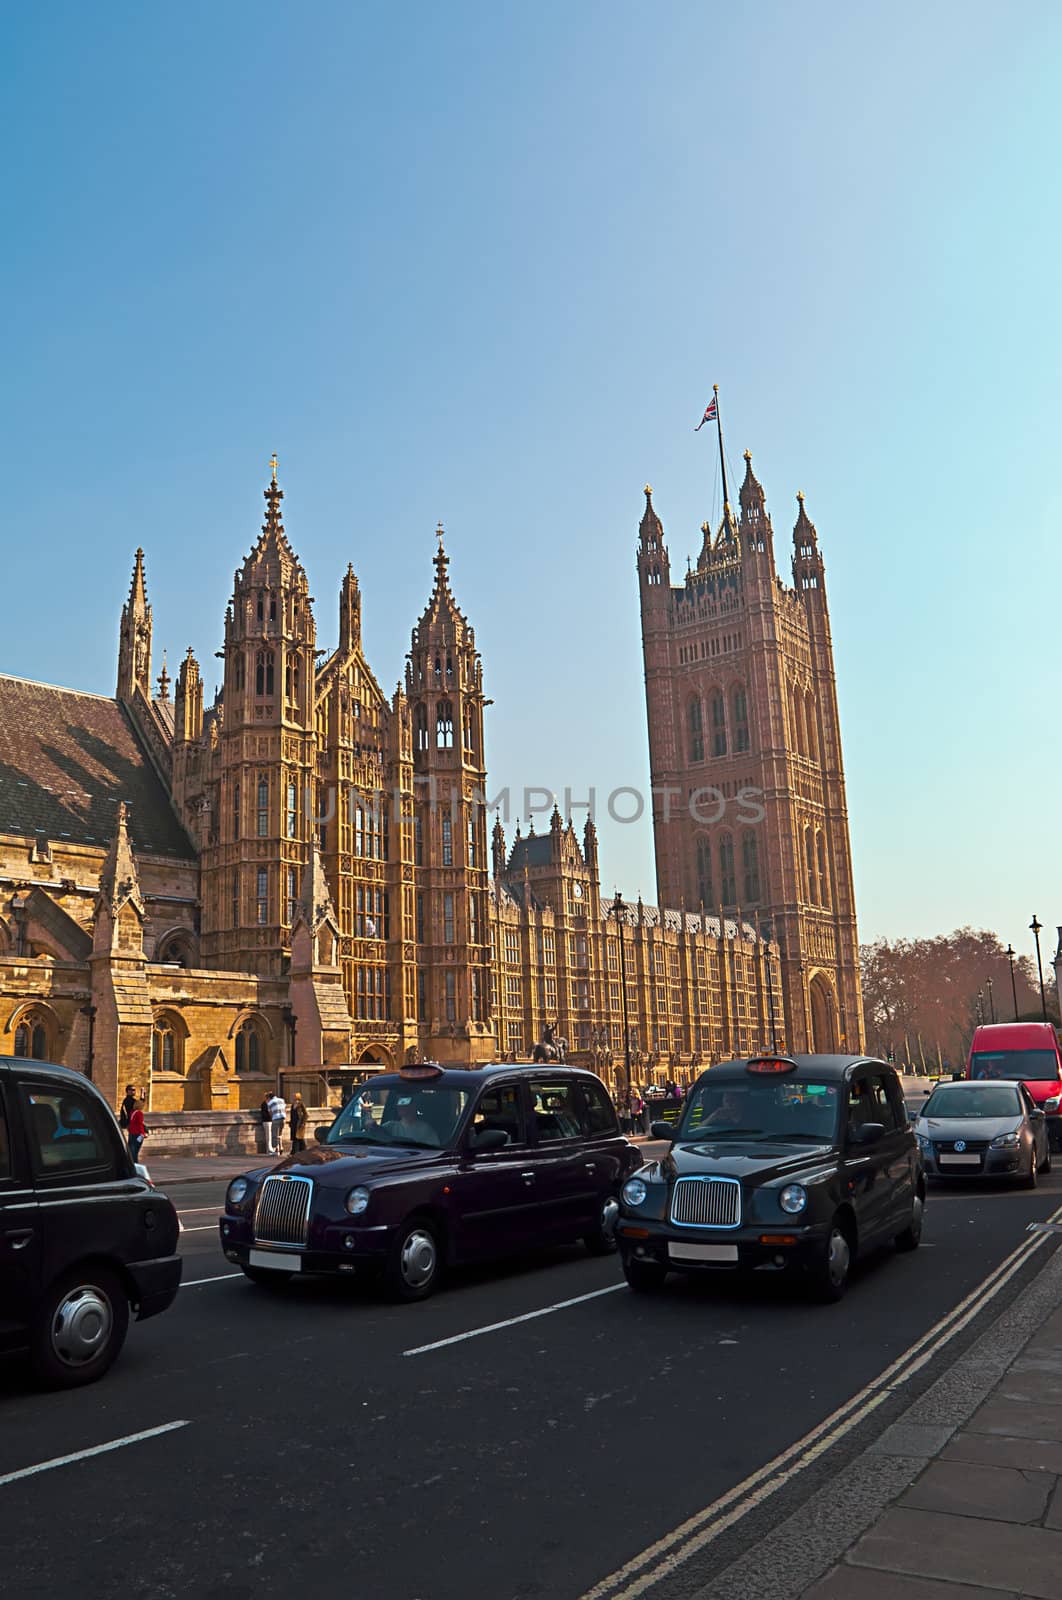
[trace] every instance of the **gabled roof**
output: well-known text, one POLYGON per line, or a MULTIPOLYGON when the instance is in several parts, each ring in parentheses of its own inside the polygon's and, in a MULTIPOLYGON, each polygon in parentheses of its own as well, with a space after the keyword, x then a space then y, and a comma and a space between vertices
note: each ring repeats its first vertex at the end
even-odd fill
POLYGON ((0 675, 0 833, 108 847, 116 834, 119 801, 129 806, 129 830, 135 851, 194 861, 195 851, 126 712, 117 700, 0 675))

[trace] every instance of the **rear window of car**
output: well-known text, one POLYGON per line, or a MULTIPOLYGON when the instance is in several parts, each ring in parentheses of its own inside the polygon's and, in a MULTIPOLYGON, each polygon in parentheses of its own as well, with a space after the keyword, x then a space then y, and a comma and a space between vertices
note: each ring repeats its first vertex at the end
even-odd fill
POLYGON ((967 1089, 956 1086, 943 1086, 934 1091, 921 1110, 925 1117, 995 1117, 1018 1116, 1022 1109, 1017 1088, 1004 1084, 986 1083, 983 1088, 967 1089))
POLYGON ((114 1162, 114 1140, 108 1137, 103 1109, 93 1097, 76 1090, 50 1090, 22 1085, 21 1090, 32 1164, 38 1177, 75 1181, 81 1172, 97 1177, 101 1168, 113 1167, 114 1162))

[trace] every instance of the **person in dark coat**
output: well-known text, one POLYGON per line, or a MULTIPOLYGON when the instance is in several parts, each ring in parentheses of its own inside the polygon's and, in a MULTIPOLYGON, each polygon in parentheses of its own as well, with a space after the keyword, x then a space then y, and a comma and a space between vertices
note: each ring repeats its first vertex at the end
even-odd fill
POLYGON ((308 1119, 308 1114, 300 1093, 295 1092, 290 1111, 291 1152, 302 1151, 306 1150, 306 1140, 305 1136, 308 1119))

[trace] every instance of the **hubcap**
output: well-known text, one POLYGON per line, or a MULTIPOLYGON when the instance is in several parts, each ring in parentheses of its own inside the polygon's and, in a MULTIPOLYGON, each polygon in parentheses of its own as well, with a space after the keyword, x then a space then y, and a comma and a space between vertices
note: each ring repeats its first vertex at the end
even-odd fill
POLYGON ((921 1197, 916 1195, 914 1201, 913 1206, 911 1226, 911 1233, 914 1238, 919 1238, 922 1230, 923 1216, 923 1202, 921 1197))
POLYGON ((828 1268, 831 1282, 836 1285, 843 1283, 848 1273, 850 1261, 850 1252, 847 1240, 839 1230, 835 1229, 832 1233, 829 1241, 828 1268))
POLYGON ((96 1286, 89 1285, 77 1287, 66 1294, 57 1309, 52 1323, 51 1342, 55 1354, 64 1364, 74 1367, 81 1366, 94 1359, 106 1345, 113 1327, 113 1309, 105 1293, 96 1286))
POLYGON ((613 1242, 615 1235, 615 1229, 619 1214, 619 1205, 615 1197, 609 1197, 604 1203, 601 1211, 600 1226, 601 1232, 606 1241, 613 1242))
POLYGON ((407 1236, 401 1251, 401 1269, 403 1280, 412 1288, 423 1287, 435 1273, 437 1256, 435 1241, 430 1233, 416 1229, 407 1236))

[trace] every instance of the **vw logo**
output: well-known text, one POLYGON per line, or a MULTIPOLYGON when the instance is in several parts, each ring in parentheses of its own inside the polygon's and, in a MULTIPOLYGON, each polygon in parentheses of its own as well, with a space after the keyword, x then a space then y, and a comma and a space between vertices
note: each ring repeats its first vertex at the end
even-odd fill
POLYGON ((956 1141, 955 1142, 954 1148, 957 1153, 965 1152, 966 1148, 966 1141, 961 1139, 956 1141))

